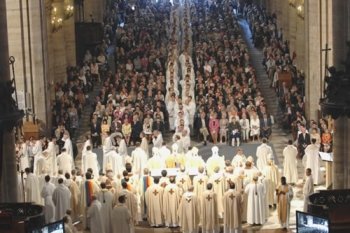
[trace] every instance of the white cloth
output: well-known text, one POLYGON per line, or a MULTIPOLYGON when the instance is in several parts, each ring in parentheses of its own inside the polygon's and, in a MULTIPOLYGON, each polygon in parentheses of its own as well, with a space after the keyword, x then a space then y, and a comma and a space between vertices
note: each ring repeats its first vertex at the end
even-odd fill
POLYGON ((198 198, 194 193, 190 192, 186 192, 182 197, 180 202, 179 209, 179 221, 181 228, 184 233, 197 233, 198 231, 198 227, 200 220, 200 213, 199 204, 200 200, 198 198))
POLYGON ((147 164, 147 155, 141 147, 138 147, 133 150, 131 154, 132 163, 133 173, 138 176, 138 179, 143 173, 143 171, 147 164))
POLYGON ((283 153, 284 158, 283 175, 285 176, 288 183, 292 183, 296 184, 298 180, 297 162, 297 158, 298 152, 296 147, 292 145, 289 145, 284 148, 283 153))
MULTIPOLYGON (((108 233, 112 231, 112 215, 113 199, 114 198, 112 193, 106 189, 103 189, 98 193, 97 198, 101 204, 101 208, 102 224, 103 224, 105 228, 105 232, 108 233)), ((114 219, 113 219, 114 222, 116 220, 114 219)))
POLYGON ((67 186, 62 183, 63 184, 58 184, 58 185, 55 189, 52 196, 53 203, 55 204, 55 215, 56 221, 61 220, 65 215, 67 210, 70 209, 70 203, 71 193, 67 186))
POLYGON ((48 148, 43 152, 47 152, 48 154, 47 158, 46 159, 46 165, 48 170, 47 171, 50 176, 55 176, 57 173, 57 156, 56 151, 57 153, 56 147, 57 145, 53 142, 52 141, 48 143, 48 148))
POLYGON ((313 178, 310 174, 310 176, 307 176, 305 183, 303 187, 304 203, 303 211, 306 212, 308 212, 308 210, 309 196, 314 193, 314 187, 313 178))
POLYGON ((65 148, 67 153, 71 156, 71 160, 72 162, 71 167, 72 165, 71 169, 74 169, 74 162, 73 147, 72 142, 70 138, 68 138, 63 141, 65 142, 63 148, 65 148))
POLYGON ((29 163, 29 154, 28 145, 26 143, 22 143, 20 149, 19 154, 20 152, 20 160, 19 167, 19 171, 23 171, 30 166, 29 163))
POLYGON ((163 143, 163 138, 161 133, 159 133, 157 137, 152 139, 153 145, 154 147, 161 148, 163 143))
POLYGON ((273 158, 273 153, 272 148, 268 145, 264 143, 261 144, 261 145, 257 147, 256 155, 257 157, 257 167, 260 171, 264 171, 263 170, 268 163, 268 160, 271 158, 273 158))
POLYGON ((66 152, 62 152, 61 154, 57 156, 57 161, 58 169, 63 171, 63 174, 68 173, 72 172, 71 171, 74 166, 71 155, 70 154, 66 152))
POLYGON ((30 174, 27 174, 27 177, 25 181, 25 186, 26 202, 32 202, 36 204, 42 204, 43 202, 40 194, 41 188, 40 190, 39 180, 37 176, 32 173, 28 173, 30 174))
POLYGON ((88 168, 91 168, 93 171, 94 176, 97 177, 99 173, 99 166, 97 158, 97 154, 93 152, 90 150, 89 150, 82 154, 82 172, 85 174, 88 168))
POLYGON ((46 224, 49 223, 54 222, 55 220, 55 206, 52 199, 52 196, 56 187, 55 186, 55 185, 50 182, 46 182, 41 192, 41 196, 44 200, 44 206, 45 220, 46 224))
POLYGON ((310 168, 312 172, 312 175, 313 179, 315 185, 320 184, 321 180, 320 167, 319 148, 318 146, 314 144, 309 144, 305 149, 305 154, 306 164, 305 169, 308 168, 310 168))
POLYGON ((94 200, 88 209, 87 214, 87 218, 89 219, 90 223, 90 232, 93 233, 105 233, 105 227, 102 220, 101 209, 102 208, 101 204, 98 200, 94 200))
POLYGON ((121 176, 123 171, 125 170, 122 157, 115 151, 111 151, 104 155, 103 166, 103 170, 105 171, 109 169, 112 169, 115 176, 121 176))
POLYGON ((249 184, 245 187, 245 192, 248 196, 247 201, 248 201, 247 206, 247 223, 250 224, 264 224, 265 222, 266 217, 265 216, 266 212, 265 199, 265 192, 264 185, 260 183, 257 183, 253 182, 249 184))

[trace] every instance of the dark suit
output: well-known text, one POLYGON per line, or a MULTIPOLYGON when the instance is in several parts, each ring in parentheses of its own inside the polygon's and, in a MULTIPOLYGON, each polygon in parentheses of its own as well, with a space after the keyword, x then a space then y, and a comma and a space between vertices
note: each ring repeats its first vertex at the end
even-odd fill
POLYGON ((100 145, 101 145, 100 134, 101 136, 101 128, 100 124, 96 123, 97 124, 91 124, 90 130, 91 134, 91 139, 93 147, 95 148, 100 145))
POLYGON ((271 118, 269 117, 265 118, 267 119, 262 118, 260 119, 260 123, 261 137, 269 138, 270 134, 271 136, 272 131, 271 129, 272 125, 271 118))
POLYGON ((309 133, 305 133, 305 135, 302 133, 301 132, 298 136, 298 140, 297 138, 298 144, 298 148, 299 156, 303 157, 305 152, 304 151, 307 146, 311 144, 310 134, 309 133))

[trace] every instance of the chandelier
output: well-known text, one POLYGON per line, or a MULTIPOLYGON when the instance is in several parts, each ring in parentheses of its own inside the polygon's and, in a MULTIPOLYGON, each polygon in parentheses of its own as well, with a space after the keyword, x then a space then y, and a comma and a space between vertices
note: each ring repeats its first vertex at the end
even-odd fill
POLYGON ((74 12, 74 7, 71 1, 69 0, 65 0, 64 7, 64 12, 65 20, 66 20, 73 16, 74 12))
POLYGON ((51 18, 52 32, 56 32, 61 29, 63 25, 63 21, 62 17, 59 16, 58 12, 57 7, 53 7, 51 13, 51 18))

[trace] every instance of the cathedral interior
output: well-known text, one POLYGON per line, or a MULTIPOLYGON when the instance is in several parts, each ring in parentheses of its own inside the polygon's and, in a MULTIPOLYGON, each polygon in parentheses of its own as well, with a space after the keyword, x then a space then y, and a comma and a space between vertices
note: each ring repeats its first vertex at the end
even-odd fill
MULTIPOLYGON (((182 125, 173 119, 167 99, 182 99, 181 107, 193 101, 193 113, 189 109, 188 146, 184 153, 195 147, 205 161, 209 161, 214 146, 230 163, 239 148, 257 161, 256 149, 266 137, 274 155, 273 159, 281 177, 285 174, 284 150, 290 139, 297 149, 297 179, 292 184, 294 196, 290 204, 289 228, 281 227, 278 220, 278 211, 274 203, 268 209, 265 224, 243 224, 239 232, 296 232, 300 223, 297 211, 303 211, 303 186, 305 182, 305 149, 315 136, 321 156, 317 165, 319 180, 313 177, 316 186, 308 204, 308 214, 328 218, 330 230, 316 232, 349 232, 350 226, 350 122, 350 0, 86 0, 0 0, 0 225, 0 232, 31 232, 45 223, 43 206, 28 200, 24 188, 25 167, 19 164, 21 143, 49 142, 55 136, 58 150, 54 157, 63 151, 67 130, 73 145, 75 167, 82 167, 86 136, 91 137, 91 150, 97 154, 99 166, 102 170, 105 138, 110 136, 115 118, 122 108, 128 111, 125 122, 116 123, 126 140, 126 153, 130 156, 141 140, 139 134, 143 132, 150 143, 148 151, 153 153, 151 141, 161 133, 164 141, 170 147, 176 140, 177 129, 171 123, 182 125), (239 123, 248 114, 251 125, 256 114, 259 120, 260 133, 255 134, 241 132, 238 138, 229 132, 216 132, 210 122, 205 136, 201 114, 222 118, 221 108, 226 108, 229 119, 237 117, 239 123), (179 89, 166 79, 174 72, 169 66, 171 57, 180 56, 186 49, 192 63, 190 75, 183 70, 182 80, 175 82, 179 89), (128 121, 135 122, 135 115, 144 120, 139 133, 134 125, 127 134, 128 121), (92 131, 96 120, 103 131, 104 122, 109 125, 105 133, 92 131), (145 120, 152 120, 154 129, 149 134, 145 127, 145 120), (311 137, 308 143, 299 138, 305 134, 305 129, 311 137), (262 126, 262 121, 266 123, 273 121, 270 126, 262 126), (186 22, 189 26, 184 31, 181 27, 186 22), (179 21, 174 20, 177 8, 179 21), (157 117, 164 123, 157 125, 157 117)), ((181 228, 151 227, 145 220, 134 226, 134 232, 183 232, 181 228)), ((76 220, 78 232, 94 232, 85 229, 83 221, 76 220)), ((226 232, 224 221, 220 220, 220 232, 226 232)), ((175 164, 180 171, 183 167, 175 164)), ((120 149, 119 139, 115 139, 120 149)))

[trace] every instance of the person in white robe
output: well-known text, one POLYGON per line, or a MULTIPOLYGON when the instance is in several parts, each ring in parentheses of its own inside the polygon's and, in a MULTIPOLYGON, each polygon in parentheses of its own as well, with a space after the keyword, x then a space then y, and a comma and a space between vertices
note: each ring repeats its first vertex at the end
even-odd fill
POLYGON ((46 176, 45 177, 45 182, 44 186, 41 191, 41 196, 44 200, 44 208, 45 220, 46 224, 51 223, 55 221, 55 205, 53 202, 52 198, 55 188, 56 188, 54 184, 50 182, 50 176, 48 175, 46 176))
POLYGON ((132 151, 131 156, 133 171, 134 175, 139 176, 136 178, 140 178, 143 173, 143 171, 147 164, 147 155, 141 147, 139 142, 136 142, 136 148, 132 151))
POLYGON ((176 184, 182 189, 182 193, 186 191, 191 185, 192 187, 192 182, 190 177, 188 173, 185 171, 185 167, 181 167, 178 173, 177 172, 176 180, 176 184))
POLYGON ((67 152, 66 148, 63 148, 62 151, 62 153, 57 156, 57 160, 58 170, 60 170, 64 173, 70 173, 72 169, 73 165, 74 166, 71 155, 68 153, 67 152))
POLYGON ((296 184, 298 180, 297 161, 298 150, 297 149, 293 144, 292 140, 288 140, 288 145, 284 148, 283 153, 284 159, 283 172, 283 176, 285 176, 288 183, 296 184))
POLYGON ((46 164, 48 153, 46 152, 41 152, 35 156, 34 173, 36 175, 39 177, 42 175, 47 173, 47 162, 46 164))
POLYGON ((19 171, 25 171, 25 168, 30 167, 29 156, 29 141, 25 141, 27 142, 21 142, 18 154, 19 154, 19 171))
POLYGON ((162 133, 160 131, 156 130, 154 130, 153 135, 153 140, 152 138, 153 146, 158 148, 158 149, 162 147, 163 141, 162 133))
POLYGON ((208 183, 211 183, 213 187, 213 190, 216 194, 218 203, 217 204, 217 213, 218 213, 220 218, 224 217, 223 216, 223 203, 222 201, 225 190, 224 189, 225 184, 225 180, 221 171, 220 173, 220 168, 218 167, 217 166, 214 170, 214 174, 211 175, 208 181, 208 183))
POLYGON ((260 171, 264 171, 263 170, 268 163, 269 158, 273 158, 273 153, 272 148, 268 145, 267 144, 267 139, 265 138, 262 139, 262 143, 261 145, 257 147, 256 155, 257 159, 257 167, 260 171))
POLYGON ((193 147, 191 150, 186 153, 185 160, 185 166, 187 171, 196 170, 198 170, 199 167, 205 167, 205 163, 203 159, 198 153, 199 151, 197 147, 193 147))
POLYGON ((68 131, 67 130, 64 134, 63 138, 61 139, 64 141, 64 145, 63 148, 67 150, 66 151, 71 157, 71 162, 72 160, 71 168, 69 169, 74 169, 74 160, 73 145, 68 131))
POLYGON ((310 168, 307 168, 305 173, 306 175, 306 179, 305 183, 303 187, 304 205, 303 210, 304 212, 308 212, 309 196, 314 193, 314 184, 313 180, 312 171, 310 168))
POLYGON ((170 149, 167 148, 166 144, 167 143, 163 141, 163 145, 162 146, 159 150, 159 152, 162 158, 164 159, 171 155, 171 153, 170 149))
POLYGON ((271 159, 270 159, 267 166, 266 166, 262 172, 265 178, 264 179, 266 183, 267 187, 266 191, 267 203, 270 206, 272 206, 276 204, 275 191, 280 181, 280 174, 277 166, 275 165, 273 160, 271 159))
POLYGON ((238 233, 242 232, 242 217, 241 219, 242 212, 242 208, 243 200, 242 196, 240 192, 236 191, 235 187, 235 183, 231 182, 229 182, 229 187, 228 191, 226 191, 223 197, 224 215, 224 233, 238 233))
POLYGON ((115 219, 114 218, 112 222, 112 215, 113 201, 113 195, 107 188, 106 190, 106 185, 105 183, 101 183, 100 185, 101 189, 99 193, 97 194, 97 198, 101 204, 101 208, 102 222, 105 228, 105 232, 107 233, 112 232, 112 223, 115 219))
POLYGON ((207 189, 203 194, 201 198, 201 203, 202 201, 201 208, 202 206, 201 213, 201 220, 202 232, 205 233, 219 233, 220 228, 219 223, 219 218, 218 207, 217 209, 218 202, 216 193, 212 190, 212 185, 213 184, 209 183, 207 185, 207 189))
POLYGON ((86 135, 85 137, 85 141, 83 146, 82 153, 83 155, 86 151, 87 147, 88 146, 92 147, 91 137, 90 135, 86 135))
POLYGON ((42 154, 42 138, 38 139, 40 140, 36 140, 34 146, 32 147, 33 163, 33 173, 37 175, 38 175, 39 171, 38 173, 37 168, 38 160, 43 159, 42 154))
POLYGON ((198 170, 198 175, 194 176, 193 180, 194 192, 197 197, 202 197, 202 195, 206 189, 206 186, 208 182, 208 177, 205 173, 204 171, 205 171, 204 167, 199 167, 198 170))
POLYGON ((243 149, 242 148, 238 148, 237 151, 236 155, 233 157, 232 161, 232 165, 236 168, 240 167, 244 167, 246 161, 246 157, 243 152, 243 149))
POLYGON ((88 168, 91 168, 93 170, 93 174, 99 174, 99 166, 97 158, 97 154, 91 151, 91 146, 87 146, 86 151, 86 152, 82 154, 82 168, 81 168, 83 173, 85 173, 86 172, 88 168))
POLYGON ((25 191, 26 199, 25 197, 26 202, 32 202, 36 204, 42 204, 43 202, 40 193, 41 189, 40 188, 39 181, 38 177, 31 172, 30 168, 26 168, 25 171, 26 175, 25 186, 25 191))
POLYGON ((207 162, 206 163, 207 172, 210 177, 213 173, 214 175, 214 169, 218 166, 220 171, 224 169, 225 165, 225 160, 224 156, 219 156, 219 149, 217 146, 213 146, 211 150, 212 150, 212 156, 208 158, 207 162))
POLYGON ((70 209, 70 203, 71 193, 67 186, 63 183, 63 179, 61 177, 58 181, 58 184, 53 193, 52 198, 53 202, 55 205, 55 215, 56 221, 62 220, 66 213, 66 211, 70 209))
POLYGON ((247 200, 248 201, 247 206, 247 223, 252 225, 257 224, 264 224, 266 219, 265 214, 266 214, 266 210, 264 205, 265 193, 266 193, 263 184, 258 182, 258 178, 259 177, 255 176, 252 182, 246 186, 245 191, 246 194, 248 195, 247 200))
POLYGON ((120 137, 117 137, 118 147, 118 153, 122 158, 123 164, 127 164, 125 163, 129 162, 128 159, 128 152, 126 143, 124 138, 120 137))
POLYGON ((175 183, 175 179, 174 177, 170 177, 170 183, 164 188, 163 197, 163 209, 165 224, 165 226, 170 227, 178 227, 179 223, 178 222, 178 212, 181 195, 182 191, 181 190, 175 183))
POLYGON ((179 223, 181 227, 182 232, 185 233, 197 233, 198 231, 200 220, 200 212, 201 214, 199 207, 200 199, 193 193, 194 189, 192 185, 191 187, 189 187, 188 191, 183 194, 180 201, 178 213, 179 217, 179 223))
POLYGON ((58 147, 56 143, 56 138, 54 137, 49 141, 47 149, 43 152, 46 152, 47 153, 46 162, 47 170, 50 176, 56 176, 58 168, 57 167, 57 155, 58 147))
POLYGON ((148 168, 144 168, 143 175, 140 179, 138 183, 138 190, 137 192, 139 196, 140 202, 141 219, 146 219, 147 217, 147 208, 146 203, 145 194, 147 190, 153 183, 153 177, 149 175, 149 170, 148 168))
POLYGON ((113 219, 112 224, 112 233, 132 233, 132 224, 130 211, 128 209, 125 205, 125 197, 126 196, 123 195, 119 196, 117 205, 112 209, 111 218, 113 219))
POLYGON ((133 186, 131 192, 130 189, 130 184, 127 183, 129 182, 123 181, 122 182, 122 190, 115 195, 114 198, 114 203, 117 203, 118 198, 120 195, 124 195, 126 198, 126 202, 125 204, 130 211, 131 216, 131 220, 133 224, 133 225, 138 223, 139 218, 138 205, 137 197, 134 191, 135 190, 133 186))
POLYGON ((145 152, 147 154, 147 158, 149 158, 149 144, 147 138, 144 133, 141 133, 140 136, 141 140, 141 144, 140 146, 145 152))
POLYGON ((313 138, 311 141, 312 143, 305 148, 305 155, 303 159, 307 160, 306 161, 305 164, 305 168, 310 168, 312 171, 312 175, 314 184, 317 185, 321 183, 321 176, 320 167, 321 163, 320 162, 319 151, 319 147, 316 143, 316 139, 313 138))
POLYGON ((103 223, 101 211, 102 207, 101 203, 99 201, 95 195, 92 196, 92 201, 90 207, 88 208, 87 215, 87 219, 89 220, 90 226, 90 232, 93 233, 106 233, 105 231, 105 227, 103 223))
MULTIPOLYGON (((276 188, 272 189, 270 187, 268 181, 261 171, 256 172, 256 176, 258 176, 258 183, 262 184, 264 188, 265 192, 264 199, 263 197, 262 204, 263 202, 262 207, 264 208, 265 212, 265 220, 267 220, 269 215, 269 202, 271 202, 275 204, 275 192, 276 188), (272 201, 270 200, 271 198, 272 195, 272 201), (272 194, 268 193, 271 192, 272 194)), ((275 187, 277 187, 276 185, 275 187)))
POLYGON ((156 177, 154 179, 154 183, 148 188, 145 195, 147 210, 147 219, 150 225, 150 226, 155 227, 163 225, 163 190, 164 190, 159 184, 159 179, 160 178, 156 177))

